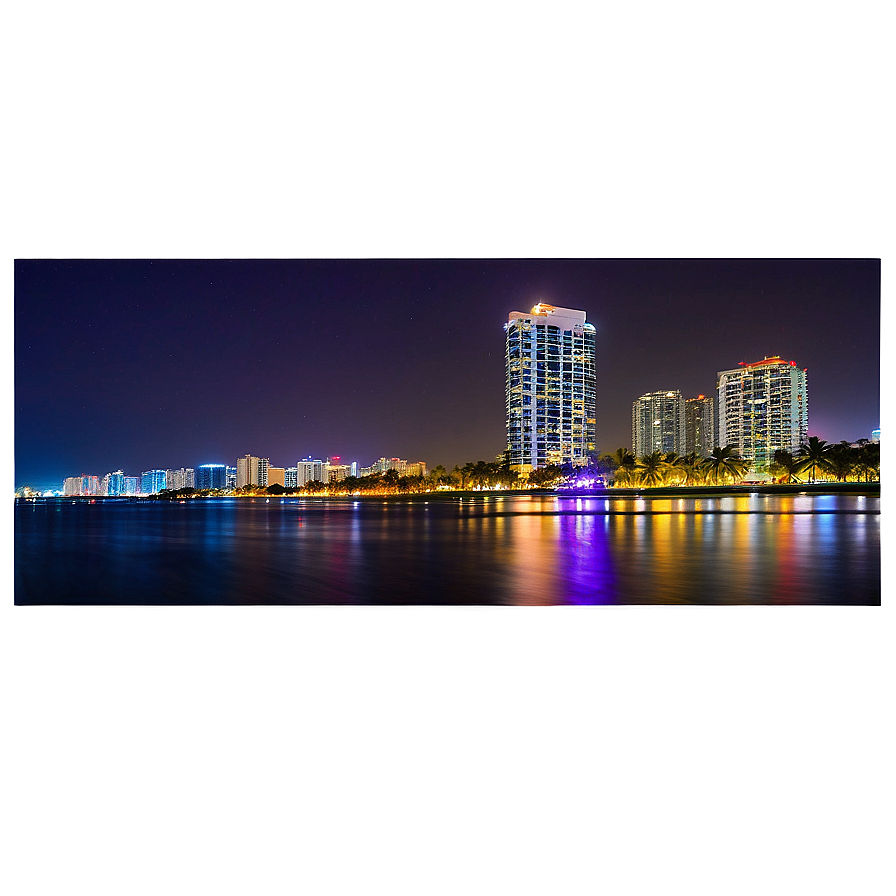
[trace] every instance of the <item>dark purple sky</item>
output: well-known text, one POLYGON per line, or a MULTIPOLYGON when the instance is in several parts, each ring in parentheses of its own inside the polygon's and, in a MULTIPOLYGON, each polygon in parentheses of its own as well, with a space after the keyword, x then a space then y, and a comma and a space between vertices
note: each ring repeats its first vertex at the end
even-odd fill
POLYGON ((713 393, 717 371, 776 354, 809 369, 809 433, 831 441, 865 439, 879 424, 880 268, 878 260, 734 261, 597 260, 331 261, 35 261, 15 262, 15 483, 57 488, 68 475, 229 463, 245 452, 270 457, 273 465, 292 466, 299 457, 336 455, 368 465, 383 454, 447 466, 494 457, 504 449, 503 324, 511 310, 527 310, 538 300, 584 310, 597 328, 598 447, 602 454, 630 444, 631 402, 645 391, 680 389, 688 396, 713 393))

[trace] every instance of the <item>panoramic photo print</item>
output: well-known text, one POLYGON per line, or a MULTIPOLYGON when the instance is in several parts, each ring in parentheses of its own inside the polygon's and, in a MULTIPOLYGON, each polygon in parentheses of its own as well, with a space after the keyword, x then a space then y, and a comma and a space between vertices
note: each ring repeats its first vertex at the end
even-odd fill
POLYGON ((33 260, 15 263, 15 603, 94 605, 326 604, 493 605, 604 604, 880 604, 880 260, 621 260, 33 260))

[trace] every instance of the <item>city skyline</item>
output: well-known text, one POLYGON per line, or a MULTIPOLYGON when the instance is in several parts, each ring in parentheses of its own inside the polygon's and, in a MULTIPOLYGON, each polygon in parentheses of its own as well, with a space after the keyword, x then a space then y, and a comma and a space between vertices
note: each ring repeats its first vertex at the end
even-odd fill
POLYGON ((494 459, 506 446, 503 324, 511 310, 543 303, 583 309, 596 328, 597 450, 602 454, 630 444, 631 406, 639 395, 665 387, 685 395, 715 394, 717 372, 775 353, 798 359, 812 379, 809 433, 834 442, 868 437, 879 425, 879 261, 854 259, 798 261, 700 260, 36 261, 16 261, 15 351, 16 485, 58 483, 71 474, 178 467, 187 459, 225 462, 244 453, 247 441, 257 443, 273 459, 309 452, 315 456, 376 457, 387 443, 403 456, 424 458, 430 466, 494 459))

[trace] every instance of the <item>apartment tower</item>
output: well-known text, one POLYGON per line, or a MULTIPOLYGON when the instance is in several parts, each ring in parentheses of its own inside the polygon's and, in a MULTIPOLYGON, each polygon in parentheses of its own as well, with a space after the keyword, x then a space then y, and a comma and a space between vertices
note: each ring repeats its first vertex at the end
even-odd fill
POLYGON ((511 312, 505 326, 505 375, 507 440, 511 466, 524 472, 550 464, 570 463, 585 466, 596 451, 596 422, 595 327, 586 321, 586 312, 540 303, 527 313, 511 312))
POLYGON ((798 367, 794 361, 788 361, 776 356, 751 363, 741 362, 737 368, 718 372, 719 432, 719 445, 731 447, 758 470, 766 470, 776 450, 783 449, 794 453, 808 439, 807 370, 798 367))

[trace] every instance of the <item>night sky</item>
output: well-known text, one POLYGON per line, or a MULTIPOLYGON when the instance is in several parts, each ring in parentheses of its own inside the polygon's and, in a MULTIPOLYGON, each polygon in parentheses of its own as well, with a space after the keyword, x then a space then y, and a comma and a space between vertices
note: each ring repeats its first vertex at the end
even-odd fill
POLYGON ((19 260, 15 266, 15 484, 59 489, 67 476, 227 463, 248 452, 288 467, 304 456, 334 456, 368 465, 384 454, 446 466, 493 458, 505 448, 503 326, 510 310, 528 311, 538 300, 586 311, 597 330, 598 449, 603 454, 631 444, 631 402, 645 391, 680 389, 686 397, 713 393, 717 371, 777 354, 808 369, 809 433, 830 441, 865 439, 879 424, 880 266, 878 260, 689 260, 535 260, 99 261, 19 260))

